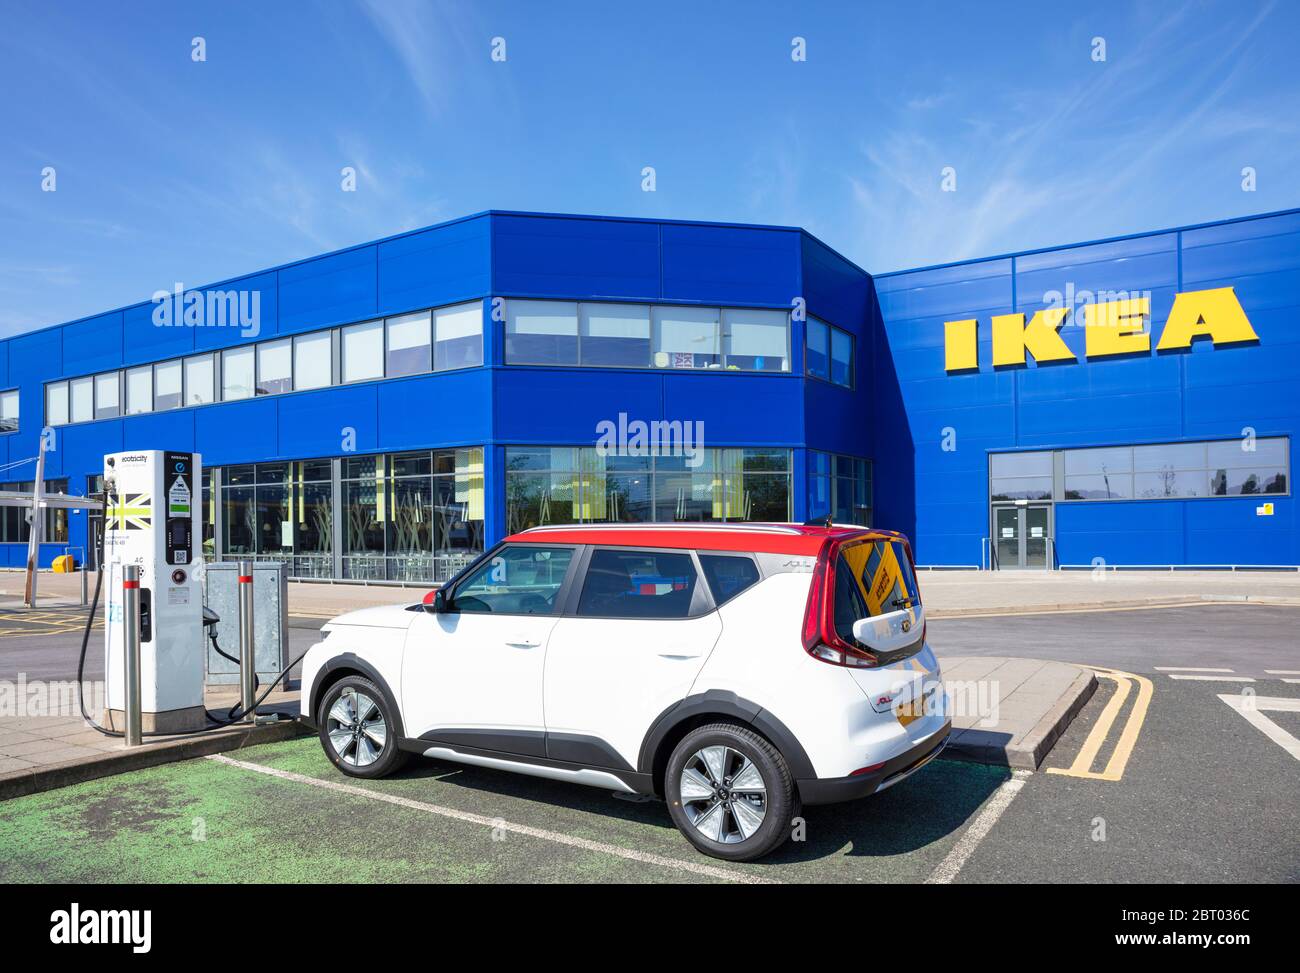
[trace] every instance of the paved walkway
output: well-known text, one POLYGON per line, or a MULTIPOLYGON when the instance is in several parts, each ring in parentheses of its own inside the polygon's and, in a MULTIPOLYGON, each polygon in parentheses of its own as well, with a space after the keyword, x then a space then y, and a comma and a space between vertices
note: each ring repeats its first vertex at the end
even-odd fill
MULTIPOLYGON (((0 800, 24 794, 191 757, 225 751, 297 735, 296 722, 254 727, 240 725, 194 734, 145 738, 144 746, 128 749, 121 738, 104 735, 84 723, 80 715, 0 715, 0 800)), ((298 692, 275 691, 259 708, 258 713, 280 713, 285 720, 294 721, 298 711, 298 692)), ((238 702, 238 692, 223 687, 209 692, 204 702, 214 714, 223 715, 238 702)))
MULTIPOLYGON (((931 617, 1075 608, 1127 607, 1200 601, 1265 601, 1300 605, 1300 571, 1093 571, 1038 572, 921 571, 919 579, 927 612, 931 617)), ((301 617, 329 618, 347 610, 385 604, 408 604, 418 600, 432 587, 289 582, 290 613, 301 617)), ((39 582, 39 604, 45 608, 80 604, 80 577, 42 573, 39 582)), ((23 572, 0 569, 0 609, 18 608, 22 605, 23 572)))

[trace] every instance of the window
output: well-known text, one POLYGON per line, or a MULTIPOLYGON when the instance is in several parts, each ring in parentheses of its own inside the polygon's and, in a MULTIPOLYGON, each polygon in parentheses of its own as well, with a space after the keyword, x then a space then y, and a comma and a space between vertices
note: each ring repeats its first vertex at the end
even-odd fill
POLYGON ((120 414, 120 400, 119 373, 114 372, 100 374, 94 377, 95 419, 100 419, 116 417, 120 414))
POLYGON ((1051 451, 997 454, 991 456, 991 497, 994 502, 1022 499, 1072 502, 1165 499, 1193 499, 1217 496, 1287 495, 1289 491, 1289 440, 1283 436, 1254 439, 1079 448, 1051 451))
POLYGON ((92 420, 94 416, 94 380, 90 376, 72 380, 69 384, 71 401, 71 422, 83 422, 92 420))
POLYGON ((59 426, 69 422, 69 394, 67 382, 50 383, 46 388, 46 404, 45 409, 46 423, 51 426, 59 426))
POLYGON ((806 321, 806 341, 805 370, 808 375, 823 379, 829 379, 829 326, 824 322, 809 316, 806 321))
POLYGON ((831 328, 830 380, 834 383, 849 388, 854 387, 854 371, 853 336, 846 332, 837 328, 831 328))
POLYGON ((146 365, 126 370, 125 377, 126 399, 126 414, 130 415, 150 412, 153 408, 153 366, 146 365))
POLYGON ((725 364, 728 369, 783 372, 788 370, 788 315, 785 311, 728 309, 723 311, 723 323, 725 364))
POLYGON ((256 395, 281 394, 292 390, 292 344, 291 339, 287 338, 263 343, 256 345, 257 367, 256 395))
POLYGON ((341 333, 342 379, 344 383, 383 378, 383 322, 377 320, 343 328, 341 333))
POLYGON ((166 410, 180 407, 183 403, 183 375, 181 362, 178 360, 157 364, 154 368, 154 405, 156 410, 166 410))
POLYGON ((434 368, 439 371, 482 365, 483 360, 482 327, 483 314, 481 302, 475 301, 440 309, 434 312, 435 345, 434 350, 434 368))
POLYGON ((720 342, 720 313, 718 309, 685 307, 658 306, 653 309, 653 363, 655 367, 687 369, 717 368, 721 365, 720 342))
POLYGON ((293 385, 296 390, 314 389, 329 386, 332 381, 332 333, 327 331, 293 337, 293 385))
POLYGON ((1051 499, 1053 494, 1053 464, 1051 451, 995 454, 991 458, 991 494, 993 500, 1030 499, 1034 500, 1051 499))
POLYGON ((790 516, 790 454, 789 450, 749 449, 702 449, 696 457, 603 454, 593 447, 508 447, 506 453, 506 494, 507 528, 511 534, 539 524, 702 521, 787 521, 790 516))
POLYGON ((834 609, 836 633, 851 645, 857 643, 852 634, 853 624, 860 619, 920 607, 919 593, 910 560, 902 543, 895 541, 869 541, 844 547, 837 564, 834 609))
POLYGON ((0 392, 0 433, 18 432, 19 428, 19 396, 18 389, 0 392))
POLYGON ((384 374, 389 378, 428 372, 431 368, 431 346, 430 313, 426 311, 386 319, 386 364, 384 374))
POLYGON ((809 518, 815 520, 823 520, 828 517, 835 523, 869 526, 871 518, 871 464, 867 460, 850 456, 810 451, 808 455, 809 497, 809 518))
POLYGON ((507 304, 505 335, 505 361, 513 364, 578 365, 578 344, 577 305, 569 302, 510 300, 507 304))
POLYGON ((553 614, 573 555, 572 548, 510 545, 502 548, 454 588, 451 611, 463 613, 553 614))
POLYGON ((252 345, 228 349, 221 354, 222 379, 222 401, 240 400, 251 397, 254 393, 255 381, 255 352, 252 345))
POLYGON ((580 333, 581 363, 586 366, 605 367, 628 367, 645 368, 651 363, 650 342, 650 309, 647 305, 591 304, 584 303, 580 307, 580 333))
POLYGON ((214 402, 214 387, 215 371, 213 354, 209 353, 186 358, 183 363, 185 399, 185 405, 198 405, 214 402))
POLYGON ((751 557, 740 555, 720 555, 699 553, 699 559, 715 603, 720 606, 760 580, 759 570, 751 557))
POLYGON ((697 577, 691 555, 678 552, 659 552, 630 549, 596 549, 591 556, 577 610, 578 616, 626 618, 671 619, 689 617, 697 577))

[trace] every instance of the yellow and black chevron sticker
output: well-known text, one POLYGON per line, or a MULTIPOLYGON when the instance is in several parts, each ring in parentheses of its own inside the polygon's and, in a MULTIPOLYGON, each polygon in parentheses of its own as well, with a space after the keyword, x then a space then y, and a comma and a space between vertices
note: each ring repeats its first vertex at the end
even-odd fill
POLYGON ((110 506, 108 530, 140 530, 150 528, 152 520, 150 510, 151 494, 147 493, 124 494, 120 503, 110 506))

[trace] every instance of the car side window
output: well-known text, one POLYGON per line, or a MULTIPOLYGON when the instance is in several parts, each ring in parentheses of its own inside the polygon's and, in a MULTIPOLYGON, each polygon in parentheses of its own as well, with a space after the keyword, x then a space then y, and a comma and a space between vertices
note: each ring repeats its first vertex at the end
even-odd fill
POLYGON ((642 618, 667 619, 688 617, 697 579, 697 575, 691 555, 680 552, 660 552, 632 549, 596 549, 591 555, 577 610, 579 616, 614 618, 642 618))
POLYGON ((760 580, 760 574, 754 561, 748 556, 702 554, 699 557, 702 569, 716 604, 721 605, 751 586, 760 580))
POLYGON ((488 559, 455 587, 449 611, 462 613, 551 614, 556 610, 558 597, 574 552, 572 548, 553 547, 507 546, 488 559))

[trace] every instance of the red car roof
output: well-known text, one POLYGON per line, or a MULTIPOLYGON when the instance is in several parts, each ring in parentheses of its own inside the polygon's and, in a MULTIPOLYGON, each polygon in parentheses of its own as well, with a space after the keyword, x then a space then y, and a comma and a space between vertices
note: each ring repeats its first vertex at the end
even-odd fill
POLYGON ((902 537, 895 532, 838 525, 829 527, 786 524, 735 523, 725 524, 566 525, 533 528, 507 537, 508 542, 581 544, 753 552, 816 556, 827 540, 864 536, 875 536, 892 539, 902 537))

